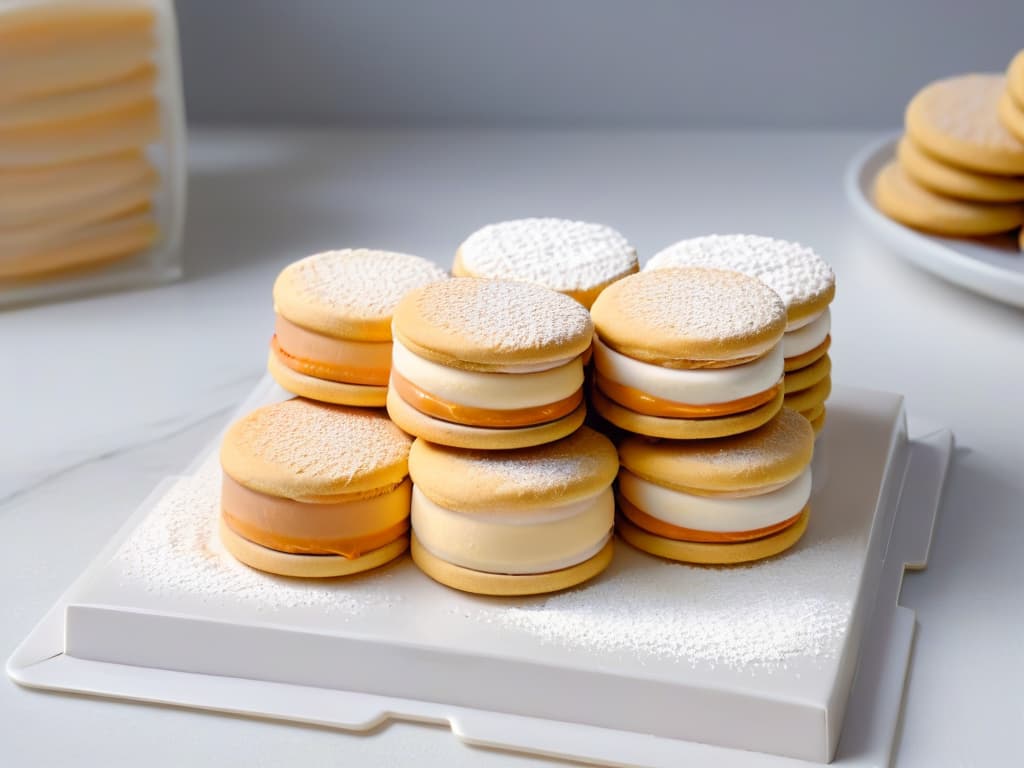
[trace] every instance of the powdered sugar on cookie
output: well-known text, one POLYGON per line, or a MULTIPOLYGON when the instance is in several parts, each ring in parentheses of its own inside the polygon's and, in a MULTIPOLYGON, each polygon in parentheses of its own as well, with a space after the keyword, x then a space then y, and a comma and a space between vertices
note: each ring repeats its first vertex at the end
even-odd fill
POLYGON ((605 225, 554 218, 529 218, 498 223, 486 226, 469 236, 459 249, 459 258, 465 271, 474 276, 534 282, 559 291, 582 291, 598 287, 637 270, 636 249, 617 231, 605 225))

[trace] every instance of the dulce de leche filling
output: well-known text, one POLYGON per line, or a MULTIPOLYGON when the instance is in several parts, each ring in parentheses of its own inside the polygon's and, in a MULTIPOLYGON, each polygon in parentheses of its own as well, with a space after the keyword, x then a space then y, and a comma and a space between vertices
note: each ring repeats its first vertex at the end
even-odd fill
POLYGON ((295 554, 339 555, 348 559, 353 559, 396 540, 408 530, 411 492, 411 482, 408 478, 394 489, 377 496, 349 501, 322 503, 301 502, 260 493, 244 487, 225 474, 222 485, 221 510, 225 523, 240 536, 262 546, 278 551, 295 554))
POLYGON ((275 333, 270 345, 283 364, 295 371, 314 377, 343 383, 386 387, 391 366, 392 343, 388 342, 370 342, 333 338, 298 326, 278 314, 275 323, 275 333))
POLYGON ((735 543, 760 539, 780 532, 795 524, 803 514, 803 510, 790 518, 768 526, 749 531, 717 532, 698 530, 676 526, 654 517, 642 511, 620 495, 617 500, 622 514, 634 524, 651 533, 671 540, 704 543, 735 543))
POLYGON ((778 393, 781 382, 766 390, 750 396, 726 402, 700 405, 687 404, 663 399, 629 386, 611 380, 596 371, 594 373, 596 385, 605 395, 619 404, 637 413, 664 418, 706 418, 726 416, 751 410, 772 401, 778 393))
POLYGON ((425 391, 403 377, 396 369, 391 372, 390 385, 405 402, 417 410, 431 417, 454 423, 470 426, 490 428, 513 428, 538 425, 559 419, 573 412, 583 400, 583 387, 568 397, 546 405, 512 409, 490 409, 463 405, 448 401, 425 391))

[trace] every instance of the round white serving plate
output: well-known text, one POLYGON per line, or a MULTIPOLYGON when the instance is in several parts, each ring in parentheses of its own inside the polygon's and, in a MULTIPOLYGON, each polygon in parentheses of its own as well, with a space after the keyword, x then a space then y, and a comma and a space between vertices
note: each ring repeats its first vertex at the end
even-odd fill
POLYGON ((987 238, 967 239, 946 238, 924 234, 893 221, 877 210, 872 199, 872 186, 878 171, 895 157, 898 134, 871 143, 852 158, 845 173, 844 186, 847 199, 857 215, 878 237, 898 255, 917 266, 955 284, 1001 302, 1024 308, 1024 256, 1019 249, 1016 233, 987 238))

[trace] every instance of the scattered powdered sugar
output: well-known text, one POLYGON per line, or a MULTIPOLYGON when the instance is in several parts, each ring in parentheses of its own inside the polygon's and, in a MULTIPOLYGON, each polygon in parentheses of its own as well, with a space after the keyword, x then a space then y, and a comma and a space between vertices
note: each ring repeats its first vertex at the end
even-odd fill
POLYGON ((474 276, 528 281, 541 284, 558 291, 586 290, 597 287, 636 270, 637 257, 635 248, 616 230, 599 224, 552 218, 529 218, 488 225, 470 235, 459 248, 459 257, 464 268, 474 276))
POLYGON ((216 456, 211 456, 196 474, 177 481, 115 554, 114 561, 125 579, 141 583, 148 592, 167 595, 185 595, 208 603, 243 602, 261 611, 275 612, 298 607, 308 607, 338 615, 357 615, 372 607, 388 607, 402 599, 401 593, 388 587, 392 576, 385 568, 370 575, 328 580, 301 580, 279 577, 257 571, 235 560, 223 547, 218 536, 220 468, 216 456))
POLYGON ((1006 88, 1006 77, 1001 74, 970 74, 937 81, 929 85, 916 96, 910 105, 911 110, 919 109, 922 116, 933 128, 946 135, 962 141, 1024 154, 1024 144, 1004 127, 998 116, 998 103, 1006 88))
POLYGON ((592 653, 626 654, 641 661, 646 659, 745 670, 780 670, 793 660, 809 658, 821 663, 838 657, 851 613, 860 551, 853 539, 806 542, 780 557, 747 566, 710 568, 671 563, 619 548, 612 570, 588 585, 530 603, 504 607, 492 604, 472 609, 465 617, 533 635, 544 643, 592 653))
POLYGON ((615 283, 603 292, 594 308, 594 319, 603 335, 605 313, 616 319, 610 325, 618 324, 638 334, 648 330, 674 338, 685 338, 716 342, 749 338, 777 325, 781 334, 785 321, 785 309, 778 295, 761 281, 733 271, 692 267, 641 272, 615 283))
POLYGON ((761 280, 779 295, 787 307, 815 300, 830 291, 835 281, 834 272, 826 261, 812 249, 798 243, 763 236, 738 234, 730 235, 715 234, 678 242, 664 249, 651 258, 644 269, 651 270, 672 267, 694 266, 736 270, 761 280))
MULTIPOLYGON (((501 352, 540 350, 563 347, 589 338, 592 328, 588 310, 570 297, 536 284, 498 280, 461 278, 432 284, 418 292, 416 308, 419 320, 428 326, 441 330, 459 340, 459 344, 501 352)), ((415 340, 415 329, 402 329, 403 333, 407 331, 415 340)))
POLYGON ((395 306, 408 291, 426 284, 447 278, 448 274, 431 261, 413 255, 366 249, 346 249, 318 253, 300 260, 286 267, 278 278, 274 293, 276 303, 289 300, 299 303, 311 303, 324 307, 353 320, 386 320, 392 316, 395 306), (281 291, 286 285, 289 291, 281 291))
POLYGON ((227 448, 223 454, 227 471, 237 479, 246 468, 234 465, 257 459, 292 476, 301 478, 303 486, 309 485, 308 494, 316 495, 316 487, 310 484, 320 481, 336 487, 340 481, 348 482, 386 467, 406 462, 412 439, 403 432, 380 410, 333 405, 297 398, 262 407, 244 416, 232 425, 225 438, 227 448))

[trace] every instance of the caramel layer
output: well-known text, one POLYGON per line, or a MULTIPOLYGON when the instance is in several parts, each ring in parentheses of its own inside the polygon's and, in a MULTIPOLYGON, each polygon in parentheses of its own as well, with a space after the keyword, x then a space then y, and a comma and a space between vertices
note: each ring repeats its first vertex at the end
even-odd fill
POLYGON ((734 543, 754 540, 766 537, 784 530, 797 522, 803 512, 776 524, 751 531, 733 532, 708 532, 675 526, 660 520, 642 511, 619 496, 619 502, 621 513, 638 527, 658 536, 678 541, 686 541, 704 543, 734 543))
POLYGON ((573 412, 581 403, 583 396, 582 387, 573 395, 548 405, 508 410, 490 409, 466 406, 449 402, 422 390, 393 370, 391 376, 390 385, 404 401, 417 410, 431 417, 462 425, 490 428, 514 428, 538 425, 559 419, 573 412))
POLYGON ((369 498, 337 503, 319 503, 301 502, 260 493, 246 488, 225 474, 222 485, 221 508, 224 521, 240 536, 270 549, 295 554, 333 554, 352 559, 391 542, 405 533, 409 526, 411 484, 408 479, 391 492, 369 498))
POLYGON ((641 414, 666 418, 710 418, 724 416, 751 410, 771 401, 776 395, 779 388, 778 384, 763 392, 747 397, 727 402, 702 405, 693 405, 666 400, 608 379, 599 372, 594 371, 595 383, 605 395, 622 406, 641 414))
POLYGON ((313 377, 342 383, 373 386, 387 386, 389 368, 365 368, 349 365, 309 360, 293 355, 284 349, 276 333, 271 339, 271 347, 283 364, 295 371, 313 377))

